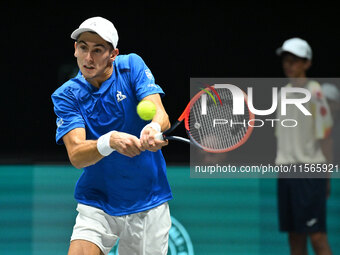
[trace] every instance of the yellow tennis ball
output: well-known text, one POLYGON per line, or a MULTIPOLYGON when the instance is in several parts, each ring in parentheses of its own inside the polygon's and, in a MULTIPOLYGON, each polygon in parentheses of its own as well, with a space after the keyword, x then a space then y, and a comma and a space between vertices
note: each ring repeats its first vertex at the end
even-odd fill
POLYGON ((156 107, 154 103, 152 101, 148 100, 142 100, 137 106, 137 113, 141 119, 148 121, 148 120, 152 120, 154 116, 156 113, 156 107))

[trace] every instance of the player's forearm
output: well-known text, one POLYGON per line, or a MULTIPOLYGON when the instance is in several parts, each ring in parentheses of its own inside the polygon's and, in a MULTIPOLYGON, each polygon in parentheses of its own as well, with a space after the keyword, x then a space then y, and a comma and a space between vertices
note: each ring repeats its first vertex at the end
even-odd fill
POLYGON ((97 141, 95 140, 85 140, 74 146, 72 148, 68 153, 71 164, 75 167, 79 169, 82 168, 92 165, 96 163, 104 157, 98 152, 97 145, 97 141))
POLYGON ((161 127, 161 131, 163 132, 168 129, 169 129, 171 125, 170 124, 169 118, 167 114, 164 110, 165 109, 157 109, 157 111, 152 121, 155 122, 159 123, 161 127))
POLYGON ((162 132, 170 128, 170 123, 169 118, 162 103, 161 99, 159 94, 154 94, 147 96, 142 100, 149 100, 153 102, 156 106, 156 113, 152 120, 154 122, 156 122, 160 124, 162 132))

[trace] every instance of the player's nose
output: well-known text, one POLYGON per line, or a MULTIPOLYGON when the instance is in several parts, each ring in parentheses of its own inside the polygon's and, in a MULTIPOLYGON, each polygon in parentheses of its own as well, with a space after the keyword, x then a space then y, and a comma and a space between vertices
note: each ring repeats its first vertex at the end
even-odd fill
POLYGON ((92 63, 93 62, 93 58, 91 52, 87 52, 85 56, 85 58, 84 58, 87 63, 92 63))

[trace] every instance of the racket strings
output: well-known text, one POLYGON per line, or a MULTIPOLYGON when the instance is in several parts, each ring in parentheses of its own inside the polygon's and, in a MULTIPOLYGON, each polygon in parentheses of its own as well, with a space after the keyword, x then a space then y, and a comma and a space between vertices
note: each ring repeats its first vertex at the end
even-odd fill
POLYGON ((194 142, 205 149, 218 152, 219 151, 234 147, 244 139, 248 129, 249 113, 246 102, 244 106, 245 111, 244 115, 233 115, 232 108, 233 110, 233 100, 232 93, 226 89, 216 89, 222 101, 222 106, 217 100, 217 105, 210 96, 206 96, 206 114, 202 114, 202 101, 199 99, 191 103, 189 116, 188 120, 189 124, 189 134, 194 142))
MULTIPOLYGON (((238 115, 233 116, 232 112, 233 106, 233 101, 231 91, 223 89, 219 89, 218 92, 225 100, 225 104, 223 109, 218 109, 217 104, 216 107, 211 107, 212 115, 220 118, 229 122, 225 124, 219 124, 219 127, 215 126, 217 130, 219 136, 222 141, 222 148, 220 147, 219 149, 223 149, 225 145, 228 147, 235 145, 243 137, 244 133, 242 128, 240 128, 240 125, 234 123, 238 123, 241 121, 241 117, 238 115), (223 125, 227 125, 227 131, 225 126, 223 125), (223 116, 225 113, 225 117, 223 116)), ((223 103, 222 106, 223 108, 223 103)))

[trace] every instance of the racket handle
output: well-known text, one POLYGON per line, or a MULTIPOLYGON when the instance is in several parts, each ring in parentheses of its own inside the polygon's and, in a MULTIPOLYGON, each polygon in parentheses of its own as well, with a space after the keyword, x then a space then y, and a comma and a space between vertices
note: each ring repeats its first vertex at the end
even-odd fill
POLYGON ((154 136, 156 140, 162 140, 164 141, 166 137, 167 140, 171 140, 178 141, 190 144, 191 143, 189 139, 177 136, 166 136, 164 139, 164 133, 156 133, 158 134, 154 134, 156 135, 154 136))
POLYGON ((159 133, 155 134, 154 138, 157 140, 164 140, 163 133, 159 133))

